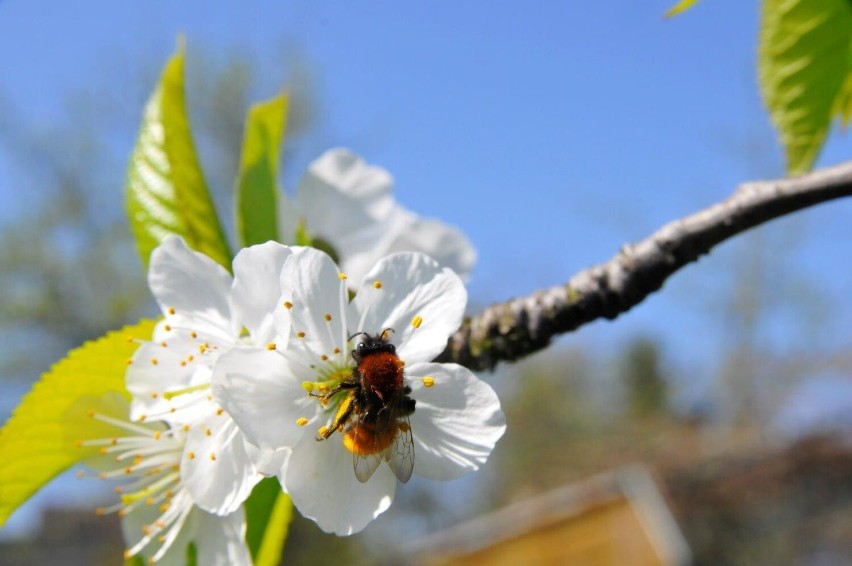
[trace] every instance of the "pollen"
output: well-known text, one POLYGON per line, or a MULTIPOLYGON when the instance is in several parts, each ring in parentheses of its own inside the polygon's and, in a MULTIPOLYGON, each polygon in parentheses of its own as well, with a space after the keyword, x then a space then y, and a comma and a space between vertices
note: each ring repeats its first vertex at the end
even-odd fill
POLYGON ((220 407, 216 412, 217 416, 223 415, 224 409, 220 407))
POLYGON ((186 360, 182 360, 180 363, 181 366, 184 367, 188 364, 187 363, 186 360))
POLYGON ((158 361, 157 358, 151 358, 150 362, 151 362, 152 365, 158 365, 158 361))
POLYGON ((164 330, 168 332, 171 331, 171 326, 167 324, 165 325, 164 326, 164 330))
POLYGON ((302 387, 306 392, 310 393, 313 391, 314 387, 314 383, 309 381, 305 381, 302 383, 302 387))
POLYGON ((378 290, 379 289, 381 289, 383 285, 381 281, 377 280, 373 282, 373 287, 378 290))
POLYGON ((430 388, 434 386, 435 382, 434 378, 430 376, 427 376, 422 378, 422 382, 425 387, 430 388))
POLYGON ((131 358, 127 358, 126 363, 126 365, 131 365, 133 361, 133 359, 131 358))
POLYGON ((208 348, 209 346, 209 344, 208 343, 204 343, 200 345, 198 349, 199 351, 199 353, 204 354, 208 348))
POLYGON ((321 354, 321 360, 323 361, 327 361, 329 359, 327 355, 323 354, 322 356, 321 354))
POLYGON ((298 338, 304 338, 306 334, 302 331, 298 332, 296 333, 298 334, 296 334, 298 338))
POLYGON ((266 344, 266 349, 272 351, 272 350, 276 350, 277 345, 273 342, 266 344))
POLYGON ((328 429, 328 427, 326 426, 321 426, 318 431, 318 434, 323 437, 327 435, 328 429))
POLYGON ((158 393, 154 392, 153 391, 150 395, 151 398, 154 399, 158 398, 158 393))
POLYGON ((197 332, 193 331, 191 331, 190 334, 191 338, 196 339, 198 335, 197 336, 197 332))
POLYGON ((419 314, 412 319, 411 324, 415 329, 419 328, 424 320, 422 318, 419 314))
POLYGON ((188 432, 190 428, 191 427, 187 424, 183 425, 183 430, 184 432, 188 432))
POLYGON ((192 451, 191 451, 187 453, 188 458, 191 460, 193 460, 195 457, 195 453, 192 451))
POLYGON ((347 279, 347 275, 345 273, 341 272, 338 275, 339 279, 342 281, 346 280, 347 279))
POLYGON ((330 313, 326 313, 324 316, 324 319, 328 322, 330 322, 332 320, 332 316, 330 313))
POLYGON ((215 461, 216 459, 216 454, 211 452, 209 457, 211 461, 215 461))
POLYGON ((211 436, 212 434, 212 432, 210 428, 205 428, 205 435, 207 436, 211 436))
POLYGON ((160 343, 161 347, 165 348, 169 345, 164 341, 160 343))
POLYGON ((174 307, 168 307, 167 311, 169 315, 174 315, 175 313, 176 312, 174 307))
POLYGON ((162 433, 161 431, 156 431, 153 436, 154 439, 156 440, 160 440, 162 433))
POLYGON ((340 348, 335 347, 333 351, 334 354, 340 354, 341 351, 340 348))
POLYGON ((296 422, 299 427, 304 426, 308 423, 308 419, 304 417, 300 417, 296 422))
POLYGON ((284 307, 288 310, 292 309, 293 305, 290 301, 284 301, 283 304, 284 307))

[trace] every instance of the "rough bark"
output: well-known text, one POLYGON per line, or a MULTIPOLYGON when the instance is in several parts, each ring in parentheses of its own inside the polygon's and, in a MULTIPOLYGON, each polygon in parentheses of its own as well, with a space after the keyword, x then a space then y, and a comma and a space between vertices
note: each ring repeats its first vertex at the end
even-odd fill
POLYGON ((643 240, 625 246, 610 260, 577 273, 564 284, 490 306, 478 315, 467 319, 461 328, 451 339, 438 361, 458 363, 474 370, 492 370, 499 362, 516 360, 546 347, 554 336, 574 330, 582 325, 600 318, 613 319, 643 301, 647 296, 661 288, 669 276, 729 238, 774 219, 833 199, 852 195, 852 162, 789 179, 749 182, 741 185, 725 200, 684 218, 670 222, 643 240))

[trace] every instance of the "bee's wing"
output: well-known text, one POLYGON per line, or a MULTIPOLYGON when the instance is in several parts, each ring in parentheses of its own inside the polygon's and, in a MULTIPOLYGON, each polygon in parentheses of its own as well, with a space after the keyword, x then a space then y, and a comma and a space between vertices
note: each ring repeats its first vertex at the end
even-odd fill
POLYGON ((383 457, 388 463, 394 474, 401 483, 406 483, 410 478, 413 472, 414 462, 414 448, 413 437, 408 416, 403 416, 399 418, 398 429, 394 442, 383 452, 383 457))
POLYGON ((378 453, 366 455, 359 455, 353 452, 353 460, 354 470, 356 477, 361 483, 365 483, 369 480, 380 464, 382 460, 381 454, 378 453))

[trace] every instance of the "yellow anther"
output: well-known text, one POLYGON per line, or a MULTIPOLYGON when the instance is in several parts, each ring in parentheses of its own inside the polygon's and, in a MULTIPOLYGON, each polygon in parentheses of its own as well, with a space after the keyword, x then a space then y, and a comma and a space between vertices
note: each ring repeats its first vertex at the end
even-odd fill
POLYGON ((212 434, 212 432, 210 428, 205 428, 205 435, 207 436, 211 436, 212 434))
POLYGON ((419 328, 424 320, 422 318, 419 314, 412 319, 411 325, 415 328, 419 328))
POLYGON ((158 361, 157 358, 151 358, 150 362, 151 362, 152 365, 158 365, 158 361))
POLYGON ((194 356, 193 355, 189 355, 187 358, 188 363, 189 362, 192 362, 194 360, 194 356))
POLYGON ((305 381, 302 383, 302 387, 306 392, 311 393, 314 389, 314 383, 309 381, 305 381))
POLYGON ((150 497, 145 500, 146 505, 150 505, 149 506, 154 504, 154 499, 151 497, 150 497))
POLYGON ((198 346, 199 353, 204 354, 208 348, 209 345, 206 343, 204 343, 198 346))
POLYGON ((90 410, 87 412, 87 416, 91 418, 94 418, 95 414, 96 414, 94 410, 90 410))
POLYGON ((196 339, 198 335, 197 336, 197 332, 193 331, 191 331, 190 334, 191 338, 196 339))
POLYGON ((103 447, 99 448, 99 454, 104 455, 108 454, 109 452, 107 448, 106 447, 103 447))
POLYGON ((174 315, 175 313, 176 312, 174 307, 168 307, 167 311, 169 315, 174 315))
POLYGON ((381 281, 377 280, 373 282, 373 287, 378 290, 379 289, 381 289, 383 285, 381 281))
POLYGON ((217 416, 222 415, 224 411, 224 409, 222 408, 218 408, 216 412, 217 416))
POLYGON ((304 338, 306 334, 302 331, 300 331, 296 333, 296 334, 298 338, 304 338))
POLYGON ((171 331, 171 326, 167 324, 165 325, 164 326, 164 330, 168 332, 171 331))
POLYGON ((127 358, 126 363, 126 365, 131 365, 133 361, 132 358, 127 358))
POLYGON ((300 417, 296 422, 298 426, 304 426, 308 423, 308 419, 304 417, 300 417))
POLYGON ((169 504, 167 503, 163 503, 159 508, 160 512, 163 513, 167 511, 169 507, 169 504))
POLYGON ((101 479, 106 479, 107 475, 106 472, 101 472, 98 474, 98 478, 101 479))
POLYGON ((210 457, 211 462, 216 460, 216 454, 211 452, 209 457, 210 457))
POLYGON ((143 422, 147 419, 147 415, 144 415, 144 414, 139 417, 139 422, 143 422))
POLYGON ((293 304, 289 301, 284 301, 283 304, 284 307, 289 310, 292 309, 293 304))
POLYGON ((132 556, 130 549, 125 549, 123 553, 123 558, 126 560, 128 560, 133 557, 132 556))
POLYGON ((327 361, 329 359, 327 355, 323 354, 322 356, 321 354, 321 360, 323 361, 327 361))
POLYGON ((163 431, 156 431, 153 436, 153 437, 155 440, 159 440, 161 438, 162 432, 163 431))
POLYGON ((345 273, 341 272, 338 275, 339 279, 342 281, 347 279, 347 275, 345 273))
POLYGON ((187 365, 187 362, 184 360, 183 359, 180 363, 181 366, 184 367, 187 365))
POLYGON ((327 385, 323 384, 319 384, 317 388, 319 391, 323 392, 327 392, 329 389, 327 385))
POLYGON ((429 388, 433 386, 434 386, 435 382, 434 378, 430 376, 427 376, 422 378, 422 382, 425 387, 429 388))
POLYGON ((184 432, 188 432, 190 428, 191 427, 187 424, 186 424, 182 426, 184 432))
POLYGON ((335 347, 333 351, 334 354, 338 354, 342 351, 339 348, 335 347))
POLYGON ((325 320, 328 322, 330 322, 332 319, 332 315, 328 313, 327 312, 324 316, 325 320))
POLYGON ((187 455, 190 460, 192 460, 195 458, 195 454, 193 451, 189 451, 187 455))
POLYGON ((327 434, 328 430, 327 426, 321 426, 318 431, 318 433, 321 437, 325 437, 327 434))
POLYGON ((273 342, 266 344, 266 349, 272 351, 272 350, 276 350, 277 345, 273 342))
POLYGON ((158 398, 158 393, 154 392, 153 391, 150 395, 151 398, 154 399, 158 398))
POLYGON ((164 341, 160 343, 161 347, 165 348, 167 347, 167 343, 164 341))

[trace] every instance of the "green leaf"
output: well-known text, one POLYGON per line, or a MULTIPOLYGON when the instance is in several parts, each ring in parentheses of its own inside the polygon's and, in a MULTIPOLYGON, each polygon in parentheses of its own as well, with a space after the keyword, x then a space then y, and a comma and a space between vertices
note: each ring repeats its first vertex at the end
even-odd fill
POLYGON ((247 519, 246 540, 253 558, 255 566, 276 566, 280 561, 292 516, 292 504, 289 497, 281 491, 281 487, 276 478, 266 478, 255 487, 245 504, 247 519))
POLYGON ((676 4, 666 11, 664 15, 665 18, 670 18, 675 16, 687 10, 697 3, 698 0, 682 0, 676 4))
POLYGON ((147 266, 151 251, 168 235, 175 234, 183 237, 190 247, 207 255, 230 270, 231 266, 231 253, 204 179, 191 134, 186 108, 184 81, 184 50, 180 45, 177 52, 167 63, 159 83, 145 106, 141 127, 129 164, 125 191, 128 216, 142 261, 147 266))
POLYGON ((270 100, 254 105, 249 112, 244 136, 236 195, 237 229, 243 245, 248 246, 278 239, 277 216, 277 179, 281 144, 284 135, 288 98, 283 94, 270 100))
POLYGON ((79 461, 84 456, 68 439, 68 424, 64 418, 66 412, 79 397, 90 395, 98 396, 110 391, 117 391, 125 395, 124 378, 127 361, 137 347, 134 336, 150 338, 155 322, 143 321, 136 325, 123 328, 73 350, 41 377, 22 401, 0 432, 0 526, 4 523, 13 511, 50 480, 79 461))
POLYGON ((759 51, 759 76, 763 95, 773 121, 779 131, 786 154, 788 172, 792 174, 805 172, 811 168, 821 149, 835 113, 849 113, 848 105, 838 101, 843 95, 843 87, 850 74, 850 47, 852 43, 852 2, 844 0, 764 0, 762 10, 762 22, 759 51))

